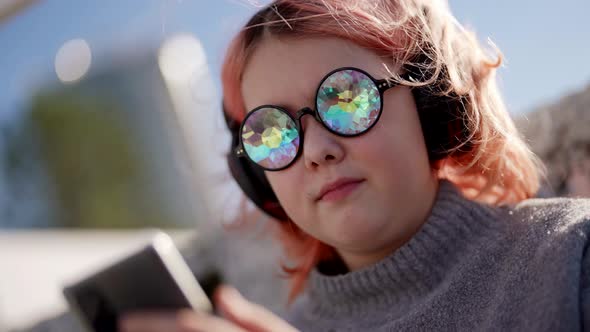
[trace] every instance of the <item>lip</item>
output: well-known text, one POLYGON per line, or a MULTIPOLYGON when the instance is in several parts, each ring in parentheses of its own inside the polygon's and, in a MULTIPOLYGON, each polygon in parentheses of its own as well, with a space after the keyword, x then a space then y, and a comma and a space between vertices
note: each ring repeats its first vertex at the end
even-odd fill
POLYGON ((361 183, 365 181, 365 179, 353 178, 340 178, 335 181, 325 184, 321 189, 316 197, 316 201, 329 200, 335 200, 343 197, 347 195, 355 189, 361 183))

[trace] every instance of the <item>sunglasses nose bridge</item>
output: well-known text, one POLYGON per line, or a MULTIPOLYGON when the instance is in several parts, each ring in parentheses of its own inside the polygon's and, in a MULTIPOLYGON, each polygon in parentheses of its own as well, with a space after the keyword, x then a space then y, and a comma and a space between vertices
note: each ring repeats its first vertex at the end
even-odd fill
POLYGON ((301 122, 301 118, 305 115, 311 115, 315 117, 315 113, 312 109, 308 107, 305 107, 296 112, 295 119, 300 122, 301 122))
POLYGON ((302 118, 306 115, 310 115, 316 120, 321 123, 321 121, 314 111, 309 107, 303 107, 305 108, 301 108, 295 115, 295 118, 298 123, 300 130, 304 129, 303 128, 302 118))

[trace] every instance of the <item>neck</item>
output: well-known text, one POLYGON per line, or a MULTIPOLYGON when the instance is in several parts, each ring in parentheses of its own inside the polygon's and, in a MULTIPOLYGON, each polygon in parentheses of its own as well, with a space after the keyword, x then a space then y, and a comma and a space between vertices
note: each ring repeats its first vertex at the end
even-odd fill
POLYGON ((379 250, 375 250, 367 253, 361 252, 357 252, 341 250, 336 249, 343 263, 346 267, 348 271, 355 271, 374 264, 388 256, 404 244, 408 240, 404 240, 402 243, 398 242, 395 244, 379 250))

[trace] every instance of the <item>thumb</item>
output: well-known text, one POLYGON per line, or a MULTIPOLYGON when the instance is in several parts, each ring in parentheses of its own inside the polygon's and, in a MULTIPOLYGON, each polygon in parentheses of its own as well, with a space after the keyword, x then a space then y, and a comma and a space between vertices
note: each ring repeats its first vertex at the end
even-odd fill
POLYGON ((214 297, 217 306, 226 318, 232 321, 242 327, 250 331, 269 332, 294 332, 298 331, 282 319, 267 309, 259 305, 246 300, 235 288, 229 286, 223 285, 216 290, 214 297))

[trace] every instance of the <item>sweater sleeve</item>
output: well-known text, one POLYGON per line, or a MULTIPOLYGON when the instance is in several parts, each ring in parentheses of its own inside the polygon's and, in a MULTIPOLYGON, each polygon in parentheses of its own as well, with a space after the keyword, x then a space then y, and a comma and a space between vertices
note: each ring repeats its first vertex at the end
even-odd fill
POLYGON ((582 317, 583 331, 590 331, 590 288, 586 287, 586 288, 582 290, 581 299, 581 311, 582 317))
POLYGON ((581 314, 583 331, 590 331, 590 245, 587 244, 584 253, 582 260, 582 269, 580 285, 581 289, 580 298, 580 308, 581 314))

